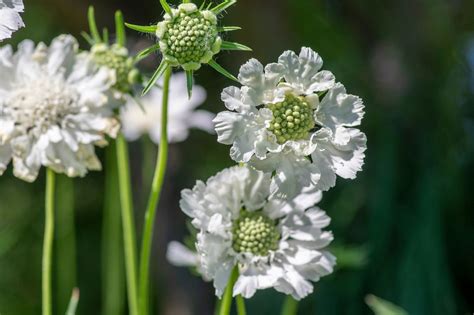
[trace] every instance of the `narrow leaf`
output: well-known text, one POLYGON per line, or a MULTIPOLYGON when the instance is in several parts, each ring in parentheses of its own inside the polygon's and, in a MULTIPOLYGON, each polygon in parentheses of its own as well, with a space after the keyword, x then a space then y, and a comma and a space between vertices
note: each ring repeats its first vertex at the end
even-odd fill
POLYGON ((87 33, 85 32, 81 32, 82 37, 92 46, 94 45, 94 41, 91 36, 87 33))
POLYGON ((182 4, 183 3, 190 3, 190 0, 183 0, 182 4))
POLYGON ((225 1, 211 9, 212 12, 217 15, 218 14, 225 10, 229 7, 233 5, 238 1, 235 0, 227 0, 225 1))
POLYGON ((165 12, 171 15, 172 14, 171 7, 169 5, 166 0, 160 0, 160 2, 165 12))
POLYGON ((119 10, 115 12, 115 17, 116 37, 116 43, 120 46, 125 46, 126 42, 126 37, 125 32, 124 21, 122 12, 119 10))
POLYGON ((249 47, 242 44, 237 43, 233 42, 223 41, 221 47, 222 50, 232 50, 247 51, 251 51, 253 50, 249 47))
POLYGON ((90 31, 93 39, 95 43, 100 43, 101 41, 100 33, 99 32, 96 23, 95 18, 95 14, 94 7, 92 6, 90 6, 88 10, 88 19, 90 31))
POLYGON ((129 28, 139 32, 148 33, 152 33, 152 34, 156 33, 157 27, 157 25, 148 26, 144 26, 127 23, 124 24, 129 28))
POLYGON ((408 314, 405 310, 394 304, 390 302, 380 298, 373 295, 367 295, 365 299, 366 304, 371 308, 375 315, 408 315, 408 314))
POLYGON ((214 60, 211 59, 209 62, 209 65, 217 71, 226 77, 237 82, 239 82, 238 79, 222 67, 214 60))
POLYGON ((225 26, 223 27, 218 27, 218 31, 221 32, 225 32, 232 31, 241 30, 242 28, 238 26, 225 26))
POLYGON ((109 33, 107 28, 103 28, 102 34, 103 40, 106 43, 110 42, 109 41, 109 33))
POLYGON ((186 71, 187 86, 188 98, 189 99, 191 99, 192 94, 193 82, 193 71, 191 70, 190 70, 186 71))
POLYGON ((204 8, 206 3, 206 0, 205 0, 201 3, 201 7, 200 5, 199 9, 201 12, 204 8))
POLYGON ((160 49, 160 48, 159 44, 155 44, 143 50, 137 54, 136 59, 137 61, 141 60, 145 58, 156 51, 160 49))
POLYGON ((142 96, 148 93, 158 80, 163 74, 167 68, 169 66, 167 62, 163 59, 153 75, 142 92, 142 96))
POLYGON ((75 288, 74 287, 72 294, 67 311, 66 310, 66 315, 75 315, 76 313, 77 307, 79 300, 80 294, 79 289, 75 288))

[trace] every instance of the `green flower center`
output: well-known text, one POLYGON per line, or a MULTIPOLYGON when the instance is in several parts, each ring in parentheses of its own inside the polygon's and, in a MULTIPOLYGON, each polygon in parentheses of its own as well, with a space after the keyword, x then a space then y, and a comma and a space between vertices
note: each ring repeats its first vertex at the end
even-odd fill
POLYGON ((273 112, 273 118, 268 129, 276 135, 278 143, 282 144, 290 140, 299 140, 307 138, 308 134, 315 126, 315 122, 313 116, 314 111, 309 103, 302 97, 288 94, 283 102, 281 102, 274 104, 268 104, 267 107, 273 112))
POLYGON ((200 63, 201 59, 207 55, 212 49, 218 34, 217 26, 209 20, 205 19, 201 12, 199 11, 191 13, 180 12, 178 16, 172 21, 168 25, 167 31, 165 33, 162 40, 166 45, 167 49, 164 53, 176 59, 179 64, 185 64, 191 62, 200 63))
POLYGON ((260 256, 265 256, 272 250, 276 250, 278 247, 278 243, 280 238, 280 234, 274 221, 269 218, 260 211, 250 212, 243 210, 242 209, 240 217, 233 223, 233 248, 236 252, 243 253, 251 253, 260 256))
POLYGON ((113 46, 108 47, 102 44, 98 44, 91 49, 94 60, 98 65, 107 67, 114 70, 116 74, 116 82, 113 88, 125 93, 132 91, 132 85, 137 82, 138 72, 134 67, 133 60, 128 55, 127 49, 123 47, 113 46))

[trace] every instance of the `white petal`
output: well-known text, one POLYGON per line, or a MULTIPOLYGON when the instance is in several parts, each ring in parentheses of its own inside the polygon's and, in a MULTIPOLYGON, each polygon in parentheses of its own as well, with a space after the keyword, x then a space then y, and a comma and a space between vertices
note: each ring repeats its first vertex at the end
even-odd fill
POLYGON ((245 188, 245 197, 243 201, 247 210, 252 211, 260 209, 265 205, 266 199, 269 195, 270 191, 271 175, 261 172, 253 170, 249 170, 250 177, 248 183, 245 188))
POLYGON ((218 136, 218 142, 229 145, 233 143, 238 135, 242 132, 241 128, 241 124, 243 119, 244 118, 236 113, 225 111, 217 114, 213 121, 215 125, 215 129, 218 136))
POLYGON ((9 144, 5 145, 0 145, 0 175, 2 175, 6 169, 12 157, 12 152, 9 144))
POLYGON ((0 6, 0 41, 11 37, 12 33, 18 30, 20 28, 25 26, 18 12, 23 12, 23 6, 21 2, 15 1, 13 8, 6 6, 0 6), (20 3, 22 5, 16 5, 20 3))
POLYGON ((283 65, 285 69, 285 75, 284 75, 286 82, 282 85, 290 87, 295 90, 299 94, 304 94, 308 95, 317 92, 324 91, 330 88, 334 85, 335 79, 333 75, 328 71, 323 71, 319 72, 323 63, 321 57, 311 49, 304 46, 301 50, 299 57, 292 51, 285 51, 279 58, 279 64, 283 65))
POLYGON ((175 241, 171 241, 168 245, 166 256, 168 261, 172 264, 176 266, 183 267, 193 267, 197 266, 198 262, 198 258, 196 253, 192 251, 182 244, 175 241))
POLYGON ((332 89, 331 88, 321 102, 315 114, 315 118, 318 123, 331 129, 334 134, 339 126, 348 126, 348 127, 360 125, 362 119, 364 115, 364 106, 362 100, 358 97, 353 95, 347 94, 343 84, 337 83, 332 89))

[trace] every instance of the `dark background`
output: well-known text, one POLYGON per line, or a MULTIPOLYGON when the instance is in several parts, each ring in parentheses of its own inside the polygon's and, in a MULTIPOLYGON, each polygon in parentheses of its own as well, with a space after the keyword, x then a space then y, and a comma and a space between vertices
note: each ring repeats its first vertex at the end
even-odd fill
MULTIPOLYGON (((223 19, 224 25, 240 25, 244 30, 230 33, 229 37, 253 48, 253 53, 237 52, 219 54, 219 62, 234 73, 249 57, 256 57, 264 64, 275 61, 284 50, 310 46, 321 54, 326 65, 347 88, 350 93, 362 96, 366 105, 366 115, 361 128, 368 136, 368 149, 364 171, 353 181, 339 179, 337 186, 325 195, 322 206, 333 219, 331 227, 336 237, 332 249, 338 258, 338 270, 315 285, 315 292, 301 303, 300 314, 371 314, 363 299, 368 294, 374 294, 402 306, 411 314, 471 314, 474 310, 474 53, 474 1, 406 0, 391 1, 309 0, 240 0, 223 19)), ((61 177, 59 202, 75 202, 75 233, 71 226, 71 216, 59 206, 55 266, 55 306, 58 314, 63 314, 71 286, 76 282, 82 292, 78 314, 120 314, 126 303, 121 256, 105 245, 107 226, 120 218, 120 211, 104 216, 104 171, 73 182, 61 177), (112 312, 106 302, 118 307, 112 312)), ((217 143, 215 136, 196 130, 186 142, 172 146, 164 194, 158 213, 153 257, 155 314, 179 315, 212 313, 214 302, 212 286, 191 275, 188 270, 171 267, 164 258, 167 243, 171 240, 181 240, 186 232, 185 217, 178 208, 179 190, 193 186, 195 179, 205 179, 232 163, 228 155, 229 147, 217 143)), ((31 185, 12 177, 10 168, 0 179, 0 312, 5 315, 40 314, 40 285, 44 175, 31 185)), ((118 8, 124 12, 126 21, 137 24, 149 24, 159 21, 162 11, 158 0, 26 0, 24 19, 28 27, 16 33, 10 43, 15 45, 25 38, 48 42, 60 33, 71 33, 79 38, 82 30, 88 31, 86 16, 87 5, 94 4, 100 25, 113 28, 113 13, 118 8)), ((141 226, 144 204, 156 149, 147 138, 131 144, 131 155, 138 231, 141 226)), ((231 83, 208 67, 197 72, 196 81, 208 90, 208 99, 202 107, 216 113, 224 109, 219 97, 220 91, 231 83)), ((249 314, 278 314, 283 295, 268 290, 257 294, 248 304, 249 314)), ((130 49, 135 52, 152 42, 147 37, 128 30, 130 49)), ((141 64, 144 71, 151 71, 158 60, 156 56, 141 64)), ((105 150, 99 150, 100 157, 105 159, 105 150)), ((82 48, 87 49, 86 42, 81 39, 82 48)), ((120 249, 120 238, 114 244, 120 249)))

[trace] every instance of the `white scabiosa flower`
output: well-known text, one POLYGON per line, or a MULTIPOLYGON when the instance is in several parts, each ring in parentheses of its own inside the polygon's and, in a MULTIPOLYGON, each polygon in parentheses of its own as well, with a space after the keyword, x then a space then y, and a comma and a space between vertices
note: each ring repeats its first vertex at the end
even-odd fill
POLYGON ((114 118, 112 110, 107 106, 108 100, 105 94, 115 82, 113 73, 105 68, 98 69, 87 59, 77 55, 78 43, 72 36, 62 35, 53 40, 49 47, 41 43, 35 47, 32 41, 25 41, 20 44, 17 52, 13 54, 11 46, 6 46, 0 49, 0 124, 0 174, 4 171, 7 164, 12 158, 15 176, 30 182, 35 180, 41 166, 46 166, 58 173, 64 173, 70 177, 83 176, 90 170, 99 170, 101 165, 94 152, 94 145, 106 145, 106 135, 115 137, 119 127, 118 121, 114 118))
MULTIPOLYGON (((211 113, 203 110, 195 110, 195 108, 202 104, 206 98, 206 91, 200 86, 193 86, 194 94, 188 99, 186 88, 186 76, 184 72, 180 72, 172 75, 170 82, 169 91, 168 134, 168 140, 171 142, 179 142, 183 141, 188 137, 190 128, 198 128, 210 132, 214 132, 212 120, 215 116, 211 113)), ((161 131, 161 114, 162 90, 157 87, 153 87, 149 93, 137 101, 132 99, 128 103, 121 111, 122 131, 126 138, 132 141, 137 139, 144 134, 149 134, 150 138, 157 144, 159 143, 161 131)))
POLYGON ((23 12, 24 8, 23 1, 21 0, 0 0, 0 41, 11 37, 12 34, 20 28, 24 27, 24 23, 19 13, 23 12))
POLYGON ((183 190, 180 205, 184 213, 191 217, 193 226, 198 230, 196 246, 197 257, 181 249, 177 251, 175 244, 168 255, 172 262, 186 266, 195 264, 204 277, 213 281, 217 296, 221 296, 229 281, 229 277, 233 268, 238 268, 239 276, 233 288, 233 294, 249 298, 259 289, 274 288, 297 299, 303 298, 312 292, 313 286, 310 281, 318 281, 321 277, 332 273, 336 258, 323 249, 333 240, 332 233, 321 230, 330 224, 330 218, 321 210, 314 206, 321 198, 321 192, 308 191, 288 200, 282 199, 270 193, 270 175, 247 167, 238 166, 223 170, 205 183, 198 181, 193 190, 183 190))
POLYGON ((241 67, 239 77, 243 87, 227 87, 222 94, 222 99, 229 111, 220 112, 214 120, 219 142, 232 146, 230 154, 235 161, 248 163, 260 170, 276 173, 272 184, 282 193, 288 196, 294 195, 304 187, 315 187, 321 190, 326 190, 335 185, 336 174, 344 178, 354 178, 362 166, 366 147, 366 136, 354 127, 360 125, 364 113, 362 100, 356 96, 347 94, 343 85, 336 82, 333 73, 321 69, 323 63, 321 57, 311 49, 303 47, 299 56, 292 51, 285 51, 279 58, 278 62, 264 66, 253 58, 241 67))

